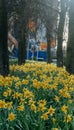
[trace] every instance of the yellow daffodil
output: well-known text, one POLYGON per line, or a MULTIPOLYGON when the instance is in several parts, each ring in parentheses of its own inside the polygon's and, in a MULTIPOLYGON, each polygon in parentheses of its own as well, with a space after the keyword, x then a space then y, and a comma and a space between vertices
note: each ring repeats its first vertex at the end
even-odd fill
POLYGON ((64 119, 64 121, 68 123, 72 121, 72 115, 68 114, 64 119))
POLYGON ((57 128, 52 128, 52 130, 60 130, 57 128))
POLYGON ((59 97, 57 96, 55 96, 54 100, 57 102, 59 102, 59 97))
POLYGON ((41 118, 45 120, 49 119, 48 118, 48 113, 47 112, 43 114, 42 114, 41 118))
POLYGON ((48 113, 52 116, 55 112, 55 110, 51 105, 49 109, 48 108, 48 113))
POLYGON ((4 100, 0 100, 0 108, 5 108, 6 104, 4 100))
POLYGON ((64 104, 61 108, 61 109, 66 115, 68 107, 65 105, 64 104))
POLYGON ((31 110, 35 112, 36 114, 36 105, 35 104, 31 104, 30 106, 31 110))
POLYGON ((25 106, 21 105, 19 106, 18 106, 17 110, 22 111, 24 111, 24 107, 25 106))
POLYGON ((16 119, 16 115, 13 113, 9 113, 8 116, 8 120, 12 121, 16 119))
POLYGON ((7 102, 6 105, 6 107, 9 111, 13 106, 12 107, 13 103, 14 102, 7 102))

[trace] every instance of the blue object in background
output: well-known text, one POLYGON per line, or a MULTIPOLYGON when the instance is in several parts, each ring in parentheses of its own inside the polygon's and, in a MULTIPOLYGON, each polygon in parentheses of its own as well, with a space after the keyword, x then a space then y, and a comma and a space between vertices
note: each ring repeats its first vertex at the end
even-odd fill
POLYGON ((18 58, 18 49, 16 49, 15 57, 18 58))
MULTIPOLYGON (((39 52, 35 51, 34 54, 34 58, 36 58, 37 60, 41 60, 46 61, 46 51, 37 51, 39 52), (37 57, 37 55, 38 55, 38 56, 37 57), (37 58, 38 58, 39 59, 37 59, 37 58)), ((28 60, 33 58, 32 57, 33 54, 30 50, 28 53, 28 57, 27 58, 28 60)))
MULTIPOLYGON (((41 61, 39 60, 43 61, 46 61, 46 51, 40 51, 36 52, 38 51, 33 52, 29 50, 28 53, 27 57, 26 58, 27 60, 31 60, 32 58, 37 60, 41 61), (32 57, 32 56, 33 56, 34 57, 32 57)), ((18 49, 15 48, 13 51, 13 52, 10 57, 12 58, 15 57, 13 58, 18 58, 18 49)))
POLYGON ((39 55, 38 56, 39 58, 43 58, 43 61, 46 61, 46 51, 39 51, 39 55))

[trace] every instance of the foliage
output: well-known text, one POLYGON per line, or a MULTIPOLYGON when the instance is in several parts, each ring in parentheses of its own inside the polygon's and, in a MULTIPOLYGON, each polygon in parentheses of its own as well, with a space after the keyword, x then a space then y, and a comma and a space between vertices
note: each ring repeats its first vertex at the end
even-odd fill
POLYGON ((37 63, 33 62, 35 63, 27 63, 24 65, 19 66, 17 65, 10 66, 11 73, 12 74, 7 77, 0 76, 0 123, 0 129, 3 130, 70 130, 70 129, 72 126, 73 114, 72 110, 73 108, 72 103, 73 105, 73 95, 72 97, 74 90, 74 77, 73 75, 69 75, 65 70, 61 68, 57 68, 55 65, 51 64, 50 65, 45 63, 37 63))

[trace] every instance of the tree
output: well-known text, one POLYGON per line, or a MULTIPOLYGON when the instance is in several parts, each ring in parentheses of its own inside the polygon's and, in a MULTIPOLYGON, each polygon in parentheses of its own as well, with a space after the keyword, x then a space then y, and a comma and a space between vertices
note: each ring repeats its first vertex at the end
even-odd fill
POLYGON ((23 20, 25 19, 21 19, 22 21, 21 20, 22 23, 20 25, 19 34, 19 38, 18 51, 18 64, 20 65, 24 63, 25 63, 26 57, 26 27, 27 25, 25 21, 23 20))
POLYGON ((26 34, 25 36, 26 30, 26 21, 25 23, 26 19, 25 14, 26 10, 25 6, 26 8, 26 1, 24 0, 25 1, 21 0, 20 2, 21 2, 19 7, 17 11, 19 24, 19 29, 18 34, 19 38, 18 43, 18 64, 20 65, 24 63, 25 63, 26 57, 26 34), (24 11, 25 9, 25 13, 24 11))
POLYGON ((65 21, 66 7, 66 0, 61 0, 60 3, 61 1, 60 5, 61 3, 61 8, 60 17, 58 29, 58 37, 57 35, 58 39, 57 52, 57 65, 58 67, 62 67, 63 65, 63 53, 62 49, 63 37, 64 25, 65 21))
POLYGON ((70 1, 70 5, 69 18, 69 36, 68 40, 67 53, 66 65, 66 69, 70 74, 74 74, 74 16, 73 18, 74 14, 74 0, 72 0, 70 1))
MULTIPOLYGON (((19 50, 18 63, 21 64, 24 62, 25 64, 26 50, 26 43, 27 25, 30 18, 33 18, 35 21, 36 23, 38 18, 39 18, 46 23, 47 33, 47 63, 50 63, 51 62, 50 47, 51 39, 52 35, 53 23, 54 19, 55 19, 52 13, 56 11, 57 10, 52 8, 54 8, 53 5, 55 3, 54 0, 47 0, 47 2, 44 0, 27 0, 29 1, 25 0, 15 0, 15 3, 14 0, 12 1, 11 2, 13 6, 14 7, 12 7, 9 0, 6 1, 9 1, 8 3, 10 6, 12 10, 12 12, 15 12, 19 17, 20 22, 19 33, 19 38, 18 36, 19 42, 19 50)), ((58 0, 55 0, 56 1, 58 0)))
POLYGON ((47 13, 48 13, 47 18, 46 16, 46 21, 47 35, 47 63, 51 63, 52 59, 51 52, 51 42, 53 38, 53 35, 56 31, 56 24, 58 11, 56 6, 57 6, 58 1, 57 0, 53 1, 55 0, 50 0, 50 3, 47 5, 49 5, 49 9, 47 13), (55 29, 54 30, 54 28, 55 28, 55 29))
POLYGON ((51 21, 53 20, 49 19, 50 17, 48 17, 48 19, 46 20, 46 28, 47 28, 46 38, 47 37, 47 63, 51 63, 51 52, 50 52, 51 46, 50 43, 51 43, 51 27, 52 25, 51 25, 51 21), (51 26, 49 26, 50 24, 51 26))
POLYGON ((17 32, 16 36, 14 36, 18 41, 18 64, 20 65, 24 63, 25 63, 26 55, 26 31, 27 23, 26 25, 27 21, 26 23, 27 19, 27 10, 29 9, 26 8, 27 4, 27 0, 18 0, 20 1, 16 0, 10 0, 12 1, 8 0, 7 0, 8 14, 8 19, 11 15, 15 15, 13 16, 15 20, 14 22, 14 26, 16 23, 16 27, 17 31, 13 33, 15 34, 17 32), (17 21, 15 17, 16 17, 16 15, 18 19, 17 21))
POLYGON ((17 36, 18 44, 18 64, 20 65, 24 63, 25 63, 26 57, 26 46, 27 32, 27 28, 28 22, 30 18, 35 16, 35 10, 36 10, 35 6, 36 6, 35 2, 34 2, 31 0, 26 1, 28 0, 18 0, 20 1, 16 0, 15 1, 14 3, 14 0, 10 2, 11 1, 7 0, 8 2, 8 7, 12 7, 10 8, 12 9, 8 8, 10 9, 7 11, 11 12, 9 14, 13 12, 15 12, 15 15, 16 13, 18 18, 16 26, 18 26, 17 36))
POLYGON ((0 0, 0 74, 2 74, 4 76, 8 75, 9 71, 9 63, 8 50, 7 39, 8 35, 8 31, 6 30, 8 30, 7 21, 7 17, 6 4, 5 0, 0 0))

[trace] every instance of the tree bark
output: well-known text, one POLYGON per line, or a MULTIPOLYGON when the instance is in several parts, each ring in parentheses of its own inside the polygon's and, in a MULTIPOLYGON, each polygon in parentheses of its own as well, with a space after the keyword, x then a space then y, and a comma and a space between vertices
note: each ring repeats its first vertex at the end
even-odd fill
POLYGON ((7 76, 9 72, 9 63, 8 50, 8 46, 7 42, 8 36, 8 31, 7 20, 7 16, 6 5, 5 0, 0 0, 0 74, 4 75, 2 76, 7 76))
POLYGON ((52 61, 52 60, 51 45, 52 47, 51 43, 52 45, 52 40, 57 39, 55 38, 56 36, 56 30, 57 24, 57 20, 58 12, 60 11, 56 11, 57 9, 56 10, 58 3, 58 1, 56 0, 55 1, 53 0, 48 1, 51 3, 49 4, 50 6, 48 14, 46 20, 47 36, 46 35, 47 39, 47 63, 51 63, 52 61), (53 37, 53 35, 54 35, 54 36, 53 37))
POLYGON ((74 16, 73 18, 74 14, 74 0, 69 1, 71 2, 70 10, 69 17, 69 36, 67 50, 67 54, 66 65, 66 69, 70 74, 74 74, 74 16))
POLYGON ((63 36, 64 27, 65 19, 66 9, 65 4, 65 0, 61 0, 61 6, 60 19, 58 29, 58 39, 57 52, 57 66, 59 67, 63 67, 63 50, 62 50, 63 36))
POLYGON ((26 24, 24 20, 25 19, 21 19, 22 21, 21 25, 19 31, 20 29, 19 34, 19 38, 18 51, 18 64, 21 65, 25 63, 26 59, 26 24))
POLYGON ((47 26, 47 36, 46 34, 47 40, 47 63, 51 63, 51 52, 50 51, 51 47, 50 43, 51 45, 51 36, 49 28, 47 26))
POLYGON ((47 42, 47 63, 51 63, 51 41, 52 35, 53 23, 52 25, 53 21, 53 15, 52 15, 54 10, 53 10, 52 6, 53 8, 53 1, 50 1, 51 8, 49 12, 47 13, 46 24, 47 34, 46 32, 47 42))

